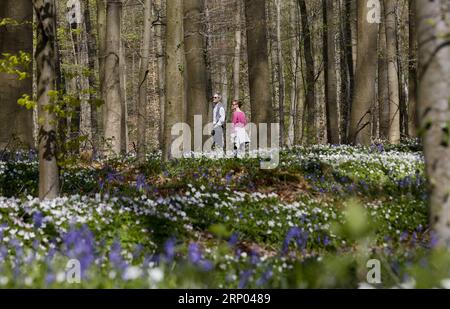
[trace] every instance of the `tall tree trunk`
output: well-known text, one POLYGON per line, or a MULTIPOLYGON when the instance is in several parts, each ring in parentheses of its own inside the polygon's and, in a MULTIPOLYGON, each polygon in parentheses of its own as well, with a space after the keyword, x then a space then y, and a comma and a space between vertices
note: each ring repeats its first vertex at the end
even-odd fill
POLYGON ((306 135, 308 144, 312 144, 317 142, 316 114, 317 113, 316 108, 315 79, 315 68, 311 38, 311 31, 308 19, 308 12, 305 0, 298 0, 300 11, 302 31, 304 38, 303 47, 306 66, 306 94, 305 103, 307 111, 307 131, 306 135))
POLYGON ((301 28, 300 21, 300 9, 297 0, 293 0, 294 9, 295 17, 296 22, 294 24, 296 36, 295 40, 295 44, 297 55, 297 72, 296 107, 295 113, 296 115, 296 120, 294 126, 294 144, 301 144, 303 140, 303 133, 305 108, 306 104, 304 102, 306 88, 304 87, 305 83, 304 70, 301 44, 302 38, 301 28))
MULTIPOLYGON (((93 32, 91 19, 90 0, 85 0, 84 15, 84 21, 87 39, 87 50, 88 66, 90 71, 88 77, 90 91, 90 95, 91 99, 99 97, 99 95, 94 95, 95 91, 93 90, 97 90, 96 66, 97 48, 97 44, 96 39, 93 32)), ((100 136, 100 131, 99 129, 101 126, 97 109, 95 104, 91 106, 91 119, 92 133, 96 136, 100 136)), ((99 140, 95 142, 99 144, 99 140)))
POLYGON ((354 88, 354 71, 353 58, 352 35, 351 19, 352 17, 352 0, 342 0, 341 19, 341 70, 342 74, 340 87, 341 91, 340 109, 341 115, 341 143, 349 143, 349 129, 352 100, 354 88))
POLYGON ((122 2, 119 0, 107 0, 106 42, 105 77, 105 110, 104 119, 105 139, 110 145, 110 154, 120 154, 121 150, 121 144, 122 100, 120 88, 120 31, 122 2))
POLYGON ((105 76, 106 49, 106 0, 96 0, 97 8, 97 22, 98 44, 98 51, 99 73, 99 98, 103 101, 103 105, 100 106, 96 109, 97 113, 99 127, 99 131, 104 137, 104 123, 106 108, 106 102, 105 87, 106 83, 105 76))
POLYGON ((187 122, 191 129, 191 145, 195 146, 192 149, 196 152, 201 152, 203 144, 202 140, 203 132, 203 127, 201 127, 199 133, 195 134, 195 116, 201 116, 203 125, 207 123, 208 105, 206 83, 206 65, 203 48, 204 44, 203 38, 204 28, 203 22, 204 4, 202 0, 184 0, 184 36, 186 59, 186 66, 188 79, 187 98, 187 122), (199 142, 195 143, 195 139, 199 139, 199 142))
POLYGON ((174 154, 171 151, 172 144, 175 138, 172 134, 172 129, 175 124, 183 122, 184 83, 184 79, 182 67, 184 63, 183 32, 183 0, 171 0, 166 3, 167 9, 166 50, 166 77, 166 98, 163 147, 163 158, 166 160, 172 159, 174 154))
POLYGON ((416 0, 409 0, 409 57, 409 75, 408 79, 409 79, 408 85, 409 89, 408 94, 408 137, 417 137, 417 128, 418 126, 416 113, 417 105, 417 47, 416 20, 416 0))
POLYGON ((90 149, 91 147, 90 141, 92 141, 92 117, 90 101, 91 96, 90 92, 90 88, 89 77, 83 74, 83 69, 89 68, 88 48, 88 44, 85 29, 84 30, 80 24, 82 30, 80 38, 80 45, 79 59, 80 69, 78 73, 79 75, 79 89, 81 106, 80 107, 80 134, 84 136, 88 139, 88 143, 82 145, 83 149, 90 149))
POLYGON ((285 88, 284 65, 282 50, 281 29, 281 20, 282 0, 276 0, 276 21, 277 55, 278 71, 279 93, 279 112, 280 134, 280 146, 283 147, 285 143, 285 114, 284 110, 285 100, 285 88))
POLYGON ((378 71, 378 85, 379 119, 379 135, 382 140, 387 141, 389 140, 390 114, 389 112, 390 108, 389 100, 388 73, 388 63, 386 39, 385 18, 384 14, 381 16, 382 20, 380 24, 379 32, 379 36, 378 71))
POLYGON ((328 143, 336 145, 340 143, 339 132, 339 118, 338 111, 337 88, 335 41, 336 32, 335 34, 334 11, 334 0, 323 0, 323 14, 324 26, 323 41, 324 45, 323 50, 324 56, 325 78, 325 93, 326 107, 327 129, 327 133, 328 143))
POLYGON ((162 143, 164 136, 164 121, 166 96, 165 81, 165 55, 164 51, 163 40, 164 34, 162 17, 163 5, 163 0, 155 0, 155 11, 156 15, 153 23, 156 28, 156 52, 157 56, 158 80, 158 92, 160 112, 159 135, 160 147, 162 150, 162 143))
MULTIPOLYGON (((120 84, 121 106, 122 110, 121 131, 121 153, 125 154, 128 153, 129 138, 128 133, 128 112, 127 89, 127 73, 126 52, 124 42, 120 39, 119 58, 120 84)), ((120 21, 121 19, 120 33, 122 33, 123 10, 121 8, 120 21)))
POLYGON ((56 198, 59 194, 59 174, 56 155, 57 146, 56 119, 56 115, 48 110, 48 106, 54 103, 51 100, 50 92, 56 90, 56 75, 55 71, 56 61, 56 21, 55 0, 32 0, 38 23, 37 28, 37 39, 36 54, 38 106, 39 124, 39 196, 40 200, 56 198))
POLYGON ((430 203, 431 224, 437 238, 439 248, 440 246, 450 249, 450 134, 449 122, 450 116, 450 26, 448 22, 450 18, 450 7, 443 5, 445 1, 416 0, 418 42, 419 46, 419 67, 418 110, 423 140, 426 169, 431 190, 430 203))
POLYGON ((233 100, 239 100, 240 96, 240 75, 241 53, 242 38, 241 23, 241 0, 236 0, 235 3, 236 7, 235 20, 235 28, 236 26, 235 35, 235 42, 233 68, 233 100))
POLYGON ((140 163, 143 163, 145 159, 146 133, 147 121, 147 89, 149 70, 150 45, 151 37, 151 10, 152 0, 145 0, 144 5, 144 21, 142 39, 141 53, 139 77, 138 94, 139 95, 138 102, 137 136, 137 157, 140 163))
POLYGON ((213 119, 213 114, 212 116, 213 108, 212 98, 213 96, 213 91, 212 70, 213 70, 211 50, 212 50, 212 31, 210 14, 210 10, 207 6, 205 9, 206 33, 205 48, 206 74, 207 86, 207 95, 211 102, 208 103, 208 118, 209 120, 213 119))
POLYGON ((369 17, 375 12, 372 10, 379 10, 379 8, 371 8, 366 5, 366 1, 357 2, 358 21, 357 52, 357 57, 354 98, 352 105, 351 117, 350 134, 352 142, 356 144, 369 145, 371 142, 371 115, 372 107, 376 98, 375 92, 376 86, 377 58, 377 42, 378 24, 369 17))
POLYGON ((245 12, 247 27, 247 48, 249 72, 249 76, 250 98, 252 122, 256 124, 267 124, 269 129, 273 118, 272 103, 270 81, 270 76, 267 41, 266 0, 245 0, 245 12))
POLYGON ((291 49, 292 76, 291 78, 290 109, 289 114, 288 135, 288 139, 287 141, 288 147, 294 146, 296 142, 296 134, 298 134, 298 126, 296 125, 298 121, 297 107, 299 94, 300 73, 299 52, 298 54, 299 42, 298 35, 296 27, 296 10, 297 4, 295 0, 290 3, 289 24, 290 22, 290 37, 292 38, 291 49))
POLYGON ((389 142, 396 144, 400 142, 400 108, 399 87, 398 72, 396 36, 396 11, 397 1, 389 0, 384 0, 384 8, 386 37, 388 68, 388 81, 389 103, 389 142))
MULTIPOLYGON (((8 146, 14 137, 18 138, 22 147, 27 148, 34 147, 33 130, 33 114, 32 110, 27 110, 25 107, 19 106, 17 101, 25 94, 32 96, 32 66, 30 65, 26 72, 30 75, 27 79, 20 80, 14 75, 4 73, 0 73, 0 148, 2 149, 8 146)), ((0 57, 2 57, 2 53, 8 53, 16 56, 21 51, 27 53, 31 56, 33 52, 33 34, 32 30, 33 10, 30 0, 3 0, 0 6, 0 19, 6 18, 10 18, 21 24, 18 25, 8 25, 0 27, 0 57)))

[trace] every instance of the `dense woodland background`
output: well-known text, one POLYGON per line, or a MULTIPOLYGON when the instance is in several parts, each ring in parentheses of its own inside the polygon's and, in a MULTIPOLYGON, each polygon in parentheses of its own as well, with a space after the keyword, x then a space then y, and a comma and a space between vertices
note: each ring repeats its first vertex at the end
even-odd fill
MULTIPOLYGON (((183 78, 183 93, 177 93, 177 115, 166 116, 190 122, 193 114, 211 115, 213 92, 219 92, 229 108, 233 98, 244 102, 244 110, 252 120, 263 119, 281 123, 280 139, 283 146, 305 143, 369 143, 377 138, 398 144, 401 137, 417 137, 415 128, 417 48, 415 36, 415 1, 368 1, 368 8, 362 5, 357 9, 356 1, 172 1, 167 9, 165 1, 55 1, 57 48, 56 79, 60 92, 68 102, 64 108, 70 111, 59 131, 69 137, 85 135, 99 146, 101 136, 108 134, 101 120, 105 109, 92 103, 105 102, 111 94, 103 89, 111 86, 105 76, 116 65, 108 62, 108 48, 118 48, 119 98, 113 98, 121 104, 121 152, 136 151, 140 140, 147 152, 161 148, 165 103, 167 98, 165 54, 175 52, 169 43, 180 44, 180 72, 183 78), (177 36, 167 33, 172 23, 185 30, 177 36), (365 18, 372 15, 372 25, 365 18), (358 51, 361 61, 357 62, 358 51)), ((2 32, 2 52, 25 51, 32 55, 31 25, 21 25, 2 32)), ((2 6, 2 16, 31 20, 32 10, 28 1, 6 2, 2 6)), ((31 130, 21 125, 8 125, 6 120, 2 122, 8 130, 2 130, 2 145, 7 145, 14 133, 28 133, 25 140, 32 146, 31 130)), ((22 94, 19 90, 15 96, 4 94, 2 99, 13 107, 22 94)), ((176 79, 168 78, 171 85, 176 79)))

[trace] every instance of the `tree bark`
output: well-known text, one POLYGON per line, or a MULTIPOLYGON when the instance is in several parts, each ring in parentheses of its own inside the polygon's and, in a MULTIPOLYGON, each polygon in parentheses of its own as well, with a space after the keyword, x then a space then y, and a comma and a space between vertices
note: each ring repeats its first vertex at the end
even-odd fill
POLYGON ((270 76, 267 41, 266 0, 245 0, 245 12, 247 27, 247 48, 249 72, 249 76, 250 98, 252 122, 256 124, 267 124, 269 129, 273 118, 272 101, 270 89, 270 76))
POLYGON ((431 225, 436 237, 438 247, 450 248, 450 134, 450 50, 450 26, 448 22, 450 18, 450 8, 443 5, 445 1, 416 0, 416 5, 419 54, 419 68, 418 109, 424 148, 426 170, 431 190, 430 202, 431 225))
POLYGON ((106 0, 96 0, 97 8, 97 21, 98 43, 98 51, 99 73, 99 96, 103 103, 102 105, 97 108, 97 114, 99 127, 99 131, 104 137, 104 123, 106 107, 105 100, 106 102, 105 87, 106 82, 105 79, 105 73, 106 51, 106 0))
POLYGON ((52 102, 52 93, 56 88, 56 75, 55 71, 57 54, 56 49, 56 21, 55 0, 33 0, 33 4, 38 23, 37 28, 37 43, 35 57, 36 57, 37 75, 38 113, 40 121, 39 124, 39 196, 40 200, 56 198, 59 194, 59 173, 56 155, 57 148, 56 115, 47 109, 56 102, 52 102))
POLYGON ((139 162, 142 163, 145 161, 147 117, 147 89, 149 70, 150 44, 151 40, 151 10, 152 0, 145 0, 144 5, 144 21, 142 39, 141 54, 139 75, 138 96, 138 108, 137 131, 137 157, 139 162))
POLYGON ((236 0, 235 3, 236 7, 235 20, 235 28, 236 26, 235 35, 235 42, 233 68, 233 100, 239 100, 240 96, 240 75, 241 53, 242 38, 241 21, 241 0, 236 0))
POLYGON ((156 15, 153 24, 156 28, 156 44, 157 64, 158 72, 157 76, 158 84, 158 92, 160 112, 159 135, 160 147, 162 150, 162 143, 164 136, 164 121, 166 96, 165 81, 165 56, 163 42, 164 32, 163 27, 164 25, 162 20, 163 2, 162 0, 155 0, 155 13, 156 15))
POLYGON ((408 94, 408 137, 417 137, 417 129, 418 125, 416 109, 417 111, 417 48, 416 17, 416 0, 409 0, 409 44, 409 75, 408 79, 409 79, 408 85, 409 89, 408 94))
POLYGON ((370 145, 371 141, 371 110, 376 98, 375 91, 376 87, 377 55, 377 42, 378 24, 371 21, 369 17, 372 12, 373 8, 369 8, 366 4, 366 1, 361 1, 357 3, 358 21, 357 54, 354 98, 352 104, 350 133, 351 139, 354 144, 365 145, 370 145))
MULTIPOLYGON (((121 106, 122 110, 121 131, 121 153, 124 154, 128 153, 129 140, 128 129, 128 115, 127 86, 127 73, 126 52, 125 48, 124 43, 120 37, 119 57, 120 85, 121 106)), ((120 33, 122 33, 123 10, 121 8, 120 17, 121 22, 120 27, 120 33)))
POLYGON ((303 47, 306 66, 306 91, 305 102, 307 115, 306 124, 306 136, 308 144, 312 144, 317 142, 316 114, 317 113, 315 87, 315 67, 312 46, 310 25, 308 19, 308 13, 305 0, 298 0, 300 10, 301 26, 304 38, 303 47))
MULTIPOLYGON (((12 138, 17 138, 23 148, 30 148, 34 147, 33 129, 33 112, 19 105, 17 101, 25 94, 32 96, 32 65, 30 65, 27 70, 29 77, 22 80, 18 80, 17 76, 4 73, 0 73, 0 149, 11 146, 12 138)), ((31 56, 33 52, 33 34, 32 30, 33 8, 30 0, 5 0, 0 6, 0 19, 5 18, 10 18, 21 24, 18 25, 8 25, 0 27, 0 57, 2 57, 2 53, 8 53, 16 56, 21 51, 27 53, 31 56)))
POLYGON ((174 154, 171 151, 172 144, 176 136, 172 136, 172 128, 175 124, 183 122, 184 83, 183 68, 184 61, 183 30, 183 0, 171 0, 166 3, 167 9, 166 50, 165 65, 166 63, 166 98, 163 147, 163 156, 164 160, 168 160, 172 159, 174 154))
POLYGON ((385 22, 386 38, 388 69, 388 82, 389 104, 389 142, 397 145, 400 141, 400 110, 399 85, 398 72, 396 36, 396 12, 397 1, 389 0, 384 0, 384 8, 385 22))
POLYGON ((106 41, 105 77, 105 111, 104 118, 105 138, 110 147, 109 152, 110 155, 118 155, 121 151, 121 144, 122 100, 120 86, 120 22, 122 3, 120 0, 108 0, 107 3, 106 41))
POLYGON ((335 45, 335 35, 336 37, 334 18, 334 0, 323 0, 323 12, 324 26, 323 41, 324 45, 323 50, 324 56, 325 78, 325 91, 326 109, 327 131, 327 135, 328 143, 336 145, 340 143, 339 132, 339 116, 338 111, 337 88, 336 62, 335 45))
POLYGON ((388 71, 387 50, 385 22, 385 18, 382 14, 382 21, 380 24, 379 38, 379 42, 378 65, 378 90, 379 112, 379 134, 380 138, 384 141, 389 141, 390 114, 389 112, 390 108, 389 100, 388 71))
MULTIPOLYGON (((196 152, 201 152, 203 143, 194 143, 195 135, 195 124, 194 120, 195 116, 201 116, 204 125, 208 122, 207 116, 208 112, 207 86, 206 75, 206 64, 204 54, 204 46, 203 33, 205 32, 203 23, 204 11, 204 4, 202 0, 184 0, 184 36, 186 59, 186 67, 188 79, 187 92, 187 122, 191 129, 191 145, 195 146, 192 149, 196 152)), ((200 137, 202 142, 203 128, 201 126, 200 137)))
POLYGON ((354 74, 353 55, 351 18, 352 18, 352 0, 342 0, 341 25, 341 72, 342 74, 340 87, 341 91, 340 109, 341 115, 341 142, 345 144, 349 142, 349 129, 352 100, 354 88, 354 74))
MULTIPOLYGON (((84 21, 87 39, 87 53, 89 72, 90 70, 88 77, 90 93, 90 97, 91 99, 100 97, 94 94, 97 89, 98 84, 95 72, 96 72, 97 43, 93 32, 91 18, 90 1, 86 0, 84 10, 84 21)), ((91 106, 91 119, 92 133, 96 136, 100 136, 100 130, 101 126, 99 117, 97 109, 95 104, 91 106)), ((99 144, 100 140, 96 140, 96 143, 99 144)))
POLYGON ((279 108, 278 113, 279 111, 280 135, 280 146, 283 147, 285 143, 285 114, 284 110, 285 100, 285 89, 284 64, 283 56, 282 51, 281 28, 281 20, 282 0, 276 0, 276 27, 277 49, 278 76, 279 88, 279 99, 278 97, 279 108))
POLYGON ((299 42, 296 24, 297 24, 297 16, 296 12, 297 2, 294 0, 290 3, 291 7, 289 15, 290 27, 290 35, 292 39, 291 48, 292 77, 291 81, 290 106, 289 118, 288 131, 288 138, 287 142, 289 147, 294 146, 297 141, 298 129, 298 122, 299 120, 297 111, 298 109, 299 99, 300 95, 301 97, 299 85, 301 80, 301 69, 300 64, 301 60, 299 56, 299 42))

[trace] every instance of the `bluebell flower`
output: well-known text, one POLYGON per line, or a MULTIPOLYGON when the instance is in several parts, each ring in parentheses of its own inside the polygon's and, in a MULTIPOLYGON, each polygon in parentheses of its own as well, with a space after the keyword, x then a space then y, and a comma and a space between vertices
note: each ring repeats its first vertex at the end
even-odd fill
POLYGON ((273 272, 271 268, 270 266, 255 283, 259 286, 262 286, 266 284, 272 277, 273 276, 273 272))
POLYGON ((306 248, 307 242, 309 236, 308 235, 304 230, 297 227, 292 227, 289 231, 286 236, 283 243, 281 251, 282 255, 286 254, 289 248, 289 246, 292 240, 296 240, 295 241, 299 249, 303 249, 306 248))
POLYGON ((229 184, 231 182, 232 178, 232 173, 230 172, 231 173, 227 173, 225 177, 227 184, 229 184))
POLYGON ((252 270, 247 270, 243 272, 241 272, 240 279, 238 286, 239 289, 244 289, 247 285, 250 278, 252 274, 252 270))
POLYGON ((54 281, 55 283, 56 278, 55 274, 51 272, 51 269, 50 271, 45 277, 45 282, 46 286, 48 286, 52 284, 54 281))
POLYGON ((145 175, 139 174, 136 179, 136 188, 138 191, 143 190, 147 188, 146 179, 145 175))
POLYGON ((232 234, 228 242, 228 244, 232 247, 234 247, 237 243, 239 239, 239 234, 235 232, 235 233, 232 234))
POLYGON ((165 253, 165 257, 167 262, 170 263, 173 261, 175 254, 175 250, 176 242, 175 238, 170 238, 165 242, 164 247, 165 253))
POLYGON ((36 211, 33 215, 33 220, 34 226, 35 228, 39 228, 43 225, 42 224, 44 216, 41 211, 36 211))
POLYGON ((202 270, 207 272, 211 271, 214 267, 214 265, 211 261, 205 260, 203 260, 199 262, 198 265, 202 270))
POLYGON ((401 235, 399 239, 401 242, 405 241, 408 237, 409 235, 407 231, 404 231, 401 235))
POLYGON ((198 263, 202 258, 202 254, 198 244, 194 243, 191 243, 188 248, 188 255, 190 260, 194 265, 198 263))
POLYGON ((430 248, 434 248, 438 245, 439 241, 438 235, 433 231, 431 231, 430 234, 430 245, 429 243, 430 248))
POLYGON ((123 271, 127 268, 127 264, 123 259, 121 253, 121 248, 120 243, 116 240, 112 245, 109 255, 109 259, 111 264, 117 269, 121 271, 123 271))
POLYGON ((39 248, 40 241, 38 239, 34 239, 32 245, 34 251, 37 251, 39 248))
POLYGON ((329 235, 325 235, 323 239, 323 242, 324 246, 328 246, 330 244, 330 240, 328 236, 329 235))
POLYGON ((82 277, 94 261, 95 259, 95 242, 93 234, 85 224, 80 229, 76 229, 72 228, 69 232, 63 235, 63 242, 65 246, 67 256, 73 259, 77 259, 80 263, 82 277))

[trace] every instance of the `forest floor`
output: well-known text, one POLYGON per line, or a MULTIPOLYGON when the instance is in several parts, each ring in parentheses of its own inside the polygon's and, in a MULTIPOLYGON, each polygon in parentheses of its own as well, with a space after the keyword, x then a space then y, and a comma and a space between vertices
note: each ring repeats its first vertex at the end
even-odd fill
POLYGON ((419 144, 409 143, 398 146, 376 145, 368 148, 345 146, 328 146, 298 147, 280 152, 280 166, 271 170, 261 169, 259 158, 226 159, 196 158, 162 163, 158 153, 148 155, 144 164, 137 164, 132 156, 86 165, 65 166, 61 172, 63 197, 52 201, 41 202, 36 198, 38 167, 33 154, 7 154, 0 161, 0 227, 0 287, 124 287, 179 288, 206 287, 213 288, 298 287, 302 288, 351 287, 438 287, 448 285, 448 272, 442 270, 450 264, 444 257, 429 250, 433 245, 433 238, 428 229, 427 187, 422 153, 419 144), (81 268, 81 283, 74 284, 67 280, 66 265, 71 258, 79 261, 81 268), (367 262, 372 259, 380 260, 382 283, 367 282, 367 262))

